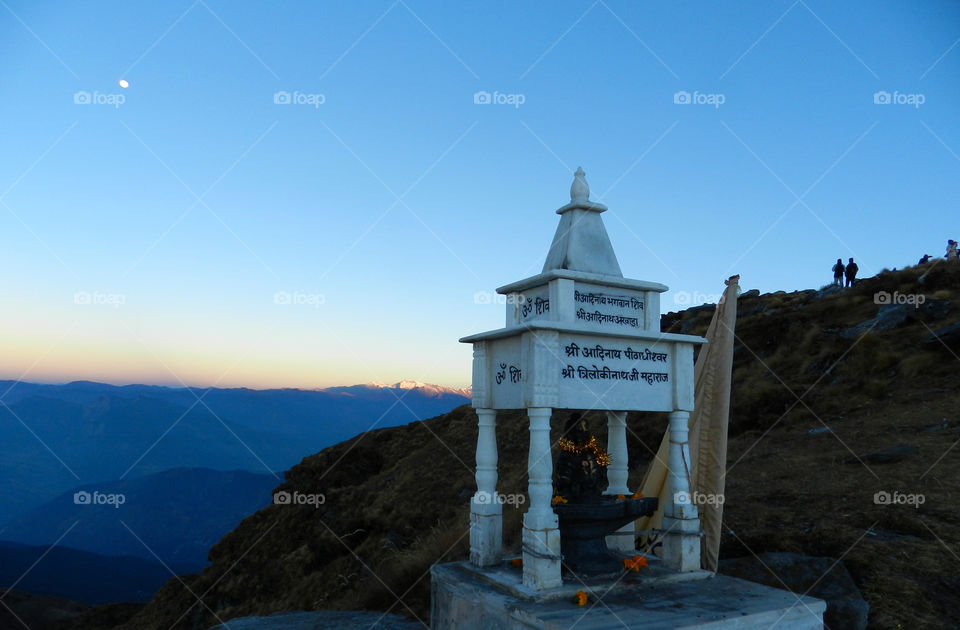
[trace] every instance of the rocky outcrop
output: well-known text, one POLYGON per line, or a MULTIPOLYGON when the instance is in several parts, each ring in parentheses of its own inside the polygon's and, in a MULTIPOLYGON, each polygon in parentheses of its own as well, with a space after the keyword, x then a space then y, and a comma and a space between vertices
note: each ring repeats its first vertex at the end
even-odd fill
POLYGON ((926 342, 927 344, 937 349, 945 349, 956 353, 960 352, 960 321, 953 324, 939 329, 930 334, 926 342))

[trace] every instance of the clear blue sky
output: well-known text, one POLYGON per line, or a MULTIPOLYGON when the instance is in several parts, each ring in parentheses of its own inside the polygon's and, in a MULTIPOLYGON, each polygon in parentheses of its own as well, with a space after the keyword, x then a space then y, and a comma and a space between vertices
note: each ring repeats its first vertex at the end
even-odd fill
POLYGON ((577 165, 586 169, 593 196, 610 207, 604 218, 625 276, 667 283, 664 310, 675 310, 676 291, 705 297, 720 292, 725 276, 740 272, 744 288, 795 290, 826 285, 834 259, 855 256, 864 275, 913 263, 923 254, 943 255, 946 239, 960 236, 956 218, 960 191, 960 4, 953 2, 550 2, 243 2, 174 0, 149 3, 0 0, 0 253, 1 257, 0 377, 45 381, 73 380, 304 387, 410 378, 450 385, 469 384, 471 351, 457 337, 503 325, 502 306, 475 304, 474 294, 539 272, 577 165), (477 91, 521 96, 522 104, 474 104, 477 91), (678 91, 719 104, 675 104, 678 91), (296 294, 305 304, 275 304, 276 293, 296 294), (306 103, 275 104, 281 90, 306 103), (878 90, 901 103, 874 103, 878 90))

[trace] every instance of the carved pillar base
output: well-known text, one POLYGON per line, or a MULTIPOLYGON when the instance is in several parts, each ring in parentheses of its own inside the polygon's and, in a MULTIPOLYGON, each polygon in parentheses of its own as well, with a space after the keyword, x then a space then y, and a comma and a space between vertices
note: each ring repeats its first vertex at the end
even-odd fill
POLYGON ((674 571, 687 572, 700 570, 700 524, 694 507, 694 517, 685 519, 664 516, 662 520, 662 527, 664 534, 661 556, 665 564, 674 571))
POLYGON ((497 565, 502 562, 502 505, 494 499, 493 503, 478 504, 476 495, 472 504, 470 519, 470 560, 472 564, 481 567, 497 565))
POLYGON ((561 572, 561 554, 560 535, 555 514, 553 520, 552 527, 536 527, 545 523, 533 523, 534 527, 529 526, 527 520, 534 521, 538 519, 527 519, 525 514, 522 534, 523 550, 523 586, 537 590, 544 590, 558 587, 562 585, 561 572))
POLYGON ((550 446, 550 426, 551 408, 528 408, 530 439, 528 462, 528 491, 530 498, 530 508, 524 516, 522 537, 523 547, 523 584, 529 588, 540 590, 561 586, 560 538, 558 519, 552 508, 553 488, 552 480, 553 468, 550 446))
POLYGON ((478 436, 476 456, 477 467, 476 478, 478 489, 471 500, 470 529, 470 559, 473 564, 481 567, 499 564, 502 560, 502 505, 498 499, 496 488, 497 480, 497 450, 495 432, 496 411, 491 409, 478 409, 478 436))
POLYGON ((693 502, 690 490, 689 465, 690 458, 688 442, 689 424, 689 411, 676 411, 670 414, 669 426, 670 444, 668 464, 669 471, 668 478, 669 492, 662 522, 664 535, 661 555, 667 566, 676 571, 684 572, 700 570, 700 523, 696 506, 693 502))

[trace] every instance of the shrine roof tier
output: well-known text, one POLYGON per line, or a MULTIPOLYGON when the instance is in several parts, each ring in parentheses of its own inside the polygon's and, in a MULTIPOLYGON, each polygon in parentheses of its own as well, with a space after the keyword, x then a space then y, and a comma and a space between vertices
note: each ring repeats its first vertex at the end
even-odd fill
POLYGON ((626 338, 652 342, 703 344, 707 342, 705 338, 691 335, 645 330, 608 330, 598 329, 587 324, 541 320, 536 320, 530 322, 479 333, 458 339, 463 343, 474 343, 484 341, 490 341, 520 335, 526 332, 549 331, 588 335, 592 337, 603 337, 626 338))
POLYGON ((496 289, 497 293, 504 294, 509 294, 522 292, 528 289, 544 285, 555 279, 565 279, 600 285, 608 287, 662 293, 668 290, 668 286, 656 282, 637 280, 616 276, 564 269, 553 269, 503 286, 496 289))

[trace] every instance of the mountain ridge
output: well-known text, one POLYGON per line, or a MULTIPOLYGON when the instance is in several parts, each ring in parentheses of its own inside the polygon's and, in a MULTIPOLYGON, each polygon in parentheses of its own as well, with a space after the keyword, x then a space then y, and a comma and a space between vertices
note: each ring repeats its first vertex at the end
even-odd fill
MULTIPOLYGON (((64 382, 49 383, 11 379, 0 379, 0 391, 6 386, 6 392, 1 397, 5 400, 11 391, 17 388, 50 388, 79 389, 114 388, 120 391, 128 391, 153 390, 175 392, 202 392, 208 390, 257 392, 328 392, 354 388, 410 390, 422 389, 429 392, 459 395, 469 397, 472 386, 459 387, 447 386, 410 379, 404 379, 392 384, 376 381, 364 383, 309 388, 297 387, 280 387, 259 388, 243 386, 231 387, 196 386, 183 385, 179 386, 144 383, 119 384, 81 379, 64 382)), ((16 395, 12 400, 19 400, 16 395)))

